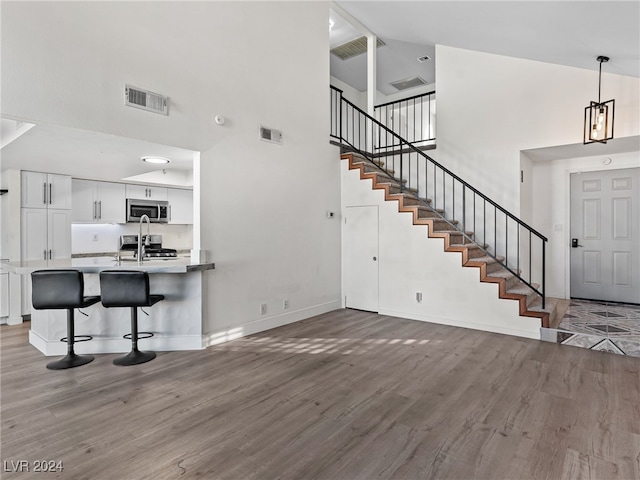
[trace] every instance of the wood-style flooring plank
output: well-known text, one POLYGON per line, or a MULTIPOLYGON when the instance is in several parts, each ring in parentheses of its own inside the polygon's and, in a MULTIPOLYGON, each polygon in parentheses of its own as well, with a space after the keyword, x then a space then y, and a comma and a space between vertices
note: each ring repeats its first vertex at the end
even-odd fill
MULTIPOLYGON (((47 474, 46 478, 102 480, 191 479, 321 479, 325 480, 412 479, 524 479, 599 478, 628 480, 640 478, 640 359, 496 334, 402 319, 353 310, 339 310, 196 352, 162 352, 150 363, 124 368, 111 365, 116 355, 97 355, 94 362, 78 368, 54 372, 44 368, 49 359, 28 344, 28 324, 0 327, 0 397, 1 459, 4 470, 20 461, 62 460, 64 471, 47 474)), ((2 479, 45 478, 33 472, 2 471, 2 479)))

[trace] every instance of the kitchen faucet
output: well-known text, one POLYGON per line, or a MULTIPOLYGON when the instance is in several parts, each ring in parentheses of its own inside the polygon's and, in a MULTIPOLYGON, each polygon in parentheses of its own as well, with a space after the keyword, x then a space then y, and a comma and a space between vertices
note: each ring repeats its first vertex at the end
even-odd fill
POLYGON ((145 251, 145 247, 150 246, 150 221, 149 217, 145 214, 143 214, 140 219, 139 224, 138 246, 137 251, 137 258, 139 266, 143 260, 143 258, 145 251), (147 233, 144 244, 144 246, 142 242, 142 224, 145 219, 147 223, 147 233))

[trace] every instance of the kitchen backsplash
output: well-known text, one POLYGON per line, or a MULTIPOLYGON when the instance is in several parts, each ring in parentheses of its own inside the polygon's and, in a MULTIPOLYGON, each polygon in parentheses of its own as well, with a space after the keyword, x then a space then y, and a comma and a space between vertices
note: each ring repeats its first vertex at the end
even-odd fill
MULTIPOLYGON (((97 224, 93 225, 83 224, 72 224, 72 254, 114 252, 118 250, 120 236, 126 234, 139 234, 139 224, 97 224)), ((193 225, 173 225, 152 223, 149 231, 153 235, 162 235, 163 247, 181 250, 188 250, 192 248, 193 242, 193 225)), ((146 222, 143 226, 143 236, 147 231, 146 222)))

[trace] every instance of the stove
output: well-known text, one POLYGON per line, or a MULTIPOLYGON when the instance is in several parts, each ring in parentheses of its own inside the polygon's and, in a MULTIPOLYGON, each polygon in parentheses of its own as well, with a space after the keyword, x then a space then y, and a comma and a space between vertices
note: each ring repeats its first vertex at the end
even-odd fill
MULTIPOLYGON (((177 257, 177 250, 173 249, 165 248, 155 248, 147 247, 144 252, 144 258, 173 258, 177 257)), ((137 254, 137 250, 134 254, 135 255, 137 254)))
MULTIPOLYGON (((162 235, 149 235, 149 246, 144 246, 144 258, 149 258, 168 259, 177 257, 177 252, 175 249, 165 248, 162 247, 162 235)), ((137 258, 138 239, 138 235, 121 235, 120 240, 119 251, 129 251, 133 252, 133 257, 137 258)), ((142 238, 143 246, 147 239, 145 234, 142 238)))

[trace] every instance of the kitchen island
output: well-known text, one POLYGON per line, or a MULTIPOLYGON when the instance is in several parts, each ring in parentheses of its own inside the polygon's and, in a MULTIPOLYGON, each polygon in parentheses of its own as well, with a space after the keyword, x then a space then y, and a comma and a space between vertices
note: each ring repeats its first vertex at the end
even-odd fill
MULTIPOLYGON (((196 263, 185 257, 162 260, 145 260, 139 264, 131 259, 116 260, 112 257, 83 257, 63 260, 19 262, 2 262, 2 270, 13 274, 30 276, 32 271, 44 269, 75 269, 83 272, 85 281, 85 295, 100 295, 99 273, 104 270, 138 270, 149 272, 151 293, 164 295, 164 300, 151 307, 142 308, 150 315, 140 312, 138 316, 140 332, 154 332, 154 337, 140 340, 140 349, 160 351, 203 349, 202 315, 203 273, 215 268, 214 263, 196 263)), ((76 315, 75 327, 76 335, 93 335, 92 341, 76 343, 75 349, 78 354, 120 353, 129 352, 132 342, 121 337, 130 332, 130 308, 106 308, 98 303, 81 311, 89 316, 76 315)), ((66 344, 59 340, 66 336, 66 310, 38 310, 32 309, 29 342, 46 355, 66 355, 66 344)))

